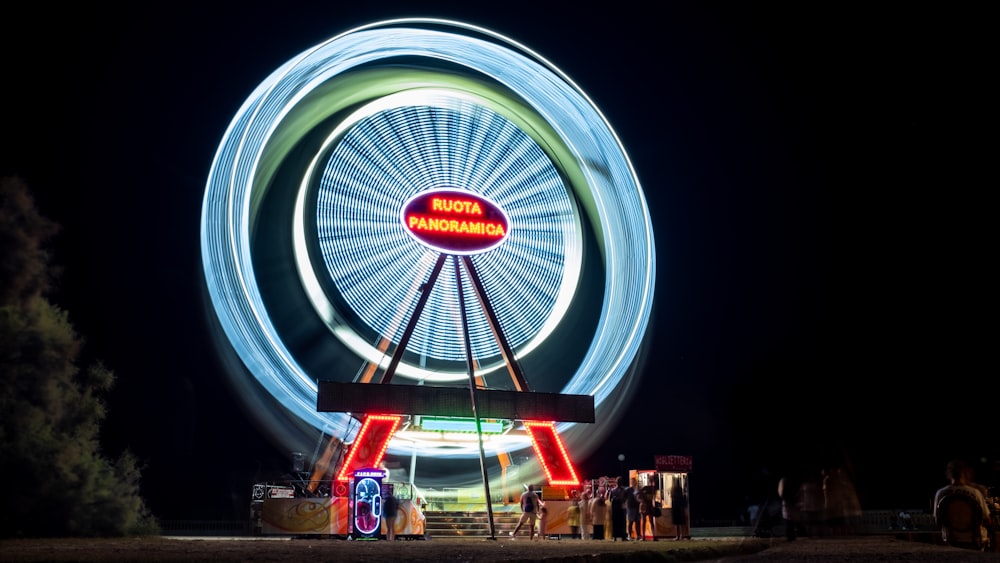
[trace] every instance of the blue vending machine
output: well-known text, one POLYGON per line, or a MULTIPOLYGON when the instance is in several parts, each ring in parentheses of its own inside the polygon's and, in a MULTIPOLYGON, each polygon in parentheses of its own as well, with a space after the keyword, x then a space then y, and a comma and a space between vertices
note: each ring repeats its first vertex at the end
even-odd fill
POLYGON ((382 481, 386 476, 384 470, 373 468, 357 469, 353 474, 350 499, 351 508, 350 513, 350 536, 356 539, 378 539, 380 535, 382 514, 382 481))

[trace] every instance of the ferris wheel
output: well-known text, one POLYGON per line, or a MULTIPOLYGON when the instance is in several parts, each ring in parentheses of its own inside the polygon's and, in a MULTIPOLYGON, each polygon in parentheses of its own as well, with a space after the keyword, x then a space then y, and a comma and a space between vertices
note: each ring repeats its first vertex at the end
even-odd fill
MULTIPOLYGON (((231 348, 268 398, 308 426, 349 440, 357 425, 351 414, 316 411, 318 380, 371 382, 388 367, 405 332, 393 383, 451 386, 468 385, 470 357, 476 379, 485 388, 510 389, 504 341, 497 338, 496 319, 532 390, 592 396, 603 421, 616 416, 614 406, 633 390, 652 303, 655 274, 655 252, 650 216, 641 187, 623 146, 597 106, 561 71, 533 50, 493 31, 459 22, 430 19, 399 19, 362 26, 333 37, 286 62, 258 86, 235 115, 218 148, 207 183, 201 222, 202 261, 211 305, 231 348), (460 276, 441 275, 427 294, 427 281, 444 256, 459 257, 478 277, 490 307, 464 307, 483 298, 460 276), (468 211, 453 222, 419 224, 418 211, 430 209, 432 199, 442 213, 468 211)), ((389 453, 468 457, 477 451, 474 446, 411 438, 391 443, 389 453)), ((570 446, 586 452, 604 432, 567 422, 559 427, 570 446)))

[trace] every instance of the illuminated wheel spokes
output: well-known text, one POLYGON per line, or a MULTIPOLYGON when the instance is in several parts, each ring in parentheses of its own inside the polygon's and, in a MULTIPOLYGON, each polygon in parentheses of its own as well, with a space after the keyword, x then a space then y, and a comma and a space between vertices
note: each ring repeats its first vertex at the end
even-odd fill
MULTIPOLYGON (((424 280, 429 270, 426 247, 407 236, 400 222, 400 210, 414 194, 445 188, 458 188, 490 198, 508 212, 510 227, 504 245, 475 257, 498 317, 510 321, 504 327, 511 345, 526 354, 545 338, 544 327, 557 325, 578 281, 581 239, 579 220, 569 193, 556 168, 537 144, 509 121, 466 97, 437 92, 411 92, 389 99, 398 104, 422 104, 388 107, 383 98, 376 113, 366 108, 346 120, 350 125, 342 136, 330 139, 318 188, 316 222, 323 263, 342 302, 376 333, 398 340, 401 318, 409 318, 415 301, 416 282, 424 280)), ((445 360, 434 370, 401 369, 399 373, 440 382, 467 379, 465 359, 454 278, 446 276, 435 289, 408 347, 433 360, 445 360)), ((493 358, 493 365, 480 363, 484 372, 501 366, 499 349, 480 308, 472 308, 468 319, 473 356, 482 361, 493 358)), ((371 345, 356 351, 375 364, 383 358, 371 345)), ((320 312, 335 305, 317 295, 320 312)))
MULTIPOLYGON (((492 299, 504 308, 500 318, 517 343, 517 355, 567 372, 548 384, 565 393, 594 395, 597 407, 633 386, 632 372, 648 324, 654 276, 654 250, 648 210, 629 160, 606 120, 581 91, 553 65, 525 47, 482 28, 438 20, 397 20, 354 29, 308 50, 279 68, 250 95, 223 137, 208 180, 202 218, 202 255, 209 295, 224 332, 243 365, 282 406, 308 425, 347 440, 356 429, 348 415, 316 412, 316 379, 346 375, 305 354, 313 340, 330 349, 333 340, 356 361, 385 364, 383 343, 398 337, 419 285, 436 256, 407 237, 395 215, 414 192, 443 187, 469 190, 501 205, 513 223, 510 241, 474 259, 492 299), (580 353, 567 365, 544 364, 544 358, 571 349, 580 353), (300 291, 308 312, 285 294, 300 291), (309 315, 325 333, 297 334, 310 329, 309 315), (292 207, 287 218, 275 214, 292 207)), ((452 333, 457 287, 442 287, 427 308, 429 321, 421 326, 399 374, 418 380, 450 380, 462 371, 452 333)), ((481 312, 469 309, 474 350, 486 369, 499 367, 494 341, 484 335, 481 312)), ((595 442, 605 427, 579 432, 568 423, 558 429, 567 442, 595 442)), ((473 456, 476 448, 456 448, 456 455, 473 456)))

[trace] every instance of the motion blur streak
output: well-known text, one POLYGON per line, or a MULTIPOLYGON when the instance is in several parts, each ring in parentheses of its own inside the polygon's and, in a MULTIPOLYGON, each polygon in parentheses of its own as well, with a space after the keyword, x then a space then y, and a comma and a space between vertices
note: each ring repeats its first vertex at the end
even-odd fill
MULTIPOLYGON (((232 365, 234 380, 251 375, 281 406, 307 426, 350 442, 358 424, 349 414, 316 412, 316 380, 343 374, 311 368, 296 351, 296 337, 279 328, 262 284, 262 265, 254 261, 256 239, 270 221, 287 220, 295 237, 286 270, 300 276, 296 282, 313 306, 312 314, 356 365, 388 363, 373 334, 397 339, 404 308, 412 306, 415 276, 424 280, 433 262, 426 249, 405 234, 398 219, 402 204, 420 190, 449 187, 468 190, 498 202, 511 217, 510 241, 475 258, 489 296, 496 300, 519 357, 580 350, 570 365, 529 374, 533 387, 594 396, 600 425, 581 429, 558 423, 570 451, 581 457, 597 446, 618 415, 616 408, 633 392, 653 299, 655 255, 649 211, 633 167, 616 134, 588 97, 561 71, 530 49, 486 29, 444 20, 406 19, 378 22, 339 34, 286 62, 255 89, 231 121, 215 156, 206 186, 201 220, 201 250, 208 295, 225 337, 243 366, 232 365), (275 186, 295 185, 293 218, 274 217, 274 207, 263 203, 275 186), (343 236, 336 225, 364 226, 364 236, 343 236), (593 319, 584 329, 568 326, 571 313, 593 319), (363 222, 338 221, 338 212, 362 215, 363 222), (580 287, 596 280, 596 290, 584 300, 580 287), (321 259, 307 257, 309 247, 321 249, 321 259), (330 286, 339 291, 339 299, 329 299, 330 286), (295 153, 313 142, 311 154, 295 153), (386 130, 409 133, 386 138, 386 130), (353 203, 342 212, 338 199, 353 203)), ((441 360, 435 368, 404 360, 398 373, 416 381, 458 381, 465 375, 459 347, 441 338, 436 322, 455 323, 447 314, 458 288, 439 286, 429 307, 436 323, 424 322, 413 340, 422 359, 441 360)), ((481 313, 470 314, 472 345, 484 373, 503 367, 481 313)), ((445 451, 396 439, 389 453, 466 457, 476 456, 476 447, 453 444, 445 451)), ((243 397, 257 409, 268 410, 262 397, 243 397)), ((279 414, 260 412, 269 421, 279 414)))

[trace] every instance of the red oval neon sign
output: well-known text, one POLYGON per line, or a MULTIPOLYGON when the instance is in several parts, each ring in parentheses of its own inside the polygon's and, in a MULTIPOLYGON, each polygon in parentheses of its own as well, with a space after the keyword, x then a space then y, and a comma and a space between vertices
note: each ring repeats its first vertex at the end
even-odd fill
POLYGON ((476 254, 495 248, 508 238, 510 224, 505 212, 496 204, 480 195, 468 191, 456 189, 437 189, 418 193, 409 199, 402 208, 401 219, 404 229, 419 242, 433 249, 450 254, 476 254))

